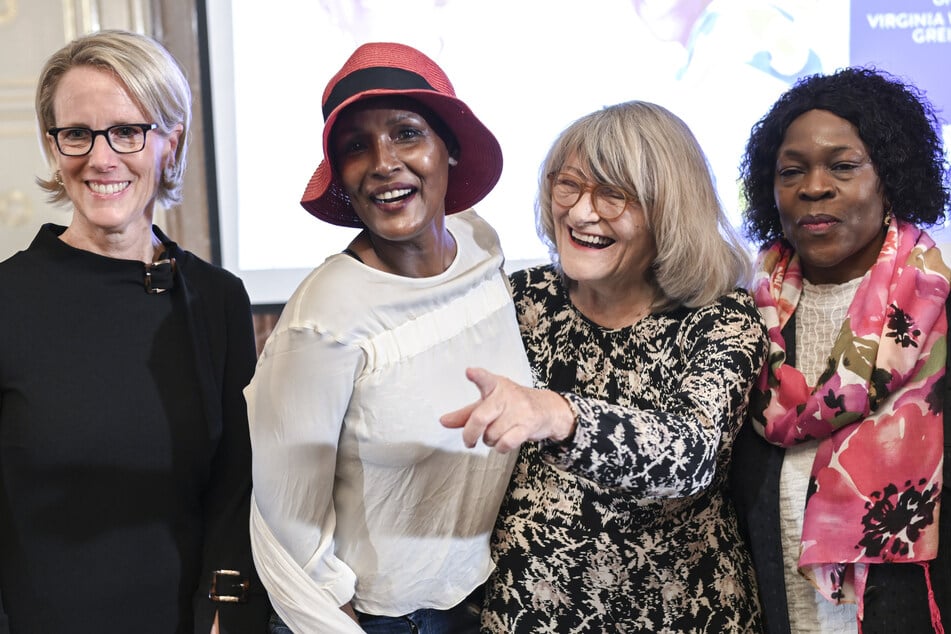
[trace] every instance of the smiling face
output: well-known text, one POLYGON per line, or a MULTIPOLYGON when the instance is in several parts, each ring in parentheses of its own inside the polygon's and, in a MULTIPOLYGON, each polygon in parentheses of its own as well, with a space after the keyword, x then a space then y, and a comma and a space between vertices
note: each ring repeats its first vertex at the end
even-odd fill
MULTIPOLYGON (((126 244, 151 240, 152 215, 162 171, 173 158, 181 130, 179 126, 167 136, 155 130, 147 132, 145 147, 141 152, 120 155, 110 147, 104 136, 96 136, 90 153, 78 157, 64 156, 56 149, 54 138, 47 136, 67 195, 76 210, 68 230, 71 240, 94 250, 106 240, 114 244, 117 238, 126 244)), ((152 122, 133 100, 126 89, 112 73, 88 66, 78 66, 67 71, 61 78, 52 101, 56 127, 83 127, 100 131, 113 125, 152 122)))
MULTIPOLYGON (((607 221, 595 213, 590 190, 583 193, 575 204, 569 208, 552 201, 552 215, 556 245, 561 266, 566 275, 581 287, 588 286, 610 294, 613 288, 622 293, 631 286, 633 281, 641 282, 647 280, 649 268, 658 254, 653 234, 649 228, 644 210, 640 204, 631 201, 617 218, 607 221)), ((592 181, 575 157, 570 157, 560 171, 576 178, 578 182, 588 184, 592 181)))
POLYGON ((805 278, 816 284, 840 283, 862 276, 876 261, 884 240, 883 222, 885 214, 882 187, 865 145, 850 122, 825 110, 811 110, 796 118, 788 128, 778 152, 774 192, 784 234, 800 257, 805 278))
POLYGON ((359 102, 346 109, 336 121, 330 146, 336 168, 356 214, 375 238, 391 243, 419 243, 425 247, 425 242, 441 234, 444 226, 446 196, 449 172, 449 152, 445 143, 420 108, 412 109, 412 102, 393 99, 375 99, 359 102))

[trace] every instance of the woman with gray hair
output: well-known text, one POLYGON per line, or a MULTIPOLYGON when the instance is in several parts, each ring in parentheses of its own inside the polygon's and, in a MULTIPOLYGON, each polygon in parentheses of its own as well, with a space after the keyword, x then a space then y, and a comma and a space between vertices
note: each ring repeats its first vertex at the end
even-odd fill
POLYGON ((152 38, 121 31, 104 31, 76 39, 52 55, 40 73, 35 104, 44 151, 54 174, 38 181, 52 201, 70 205, 72 216, 68 226, 44 225, 28 248, 0 264, 0 531, 0 632, 153 632, 157 633, 262 632, 266 622, 268 602, 253 571, 249 539, 250 455, 246 409, 241 391, 251 378, 255 357, 249 302, 241 281, 180 248, 152 223, 156 205, 180 202, 191 106, 190 88, 176 60, 152 38))
POLYGON ((581 117, 559 136, 543 164, 537 216, 542 237, 551 249, 553 263, 511 275, 521 332, 539 389, 527 388, 477 367, 466 372, 483 396, 478 402, 441 417, 447 427, 461 427, 467 445, 480 440, 502 452, 521 451, 494 534, 493 549, 497 567, 487 585, 483 632, 755 631, 761 627, 751 560, 739 537, 735 513, 725 497, 725 476, 734 438, 742 422, 751 385, 766 356, 766 332, 749 294, 736 288, 748 271, 748 262, 719 205, 705 157, 686 124, 666 109, 646 102, 628 102, 581 117))

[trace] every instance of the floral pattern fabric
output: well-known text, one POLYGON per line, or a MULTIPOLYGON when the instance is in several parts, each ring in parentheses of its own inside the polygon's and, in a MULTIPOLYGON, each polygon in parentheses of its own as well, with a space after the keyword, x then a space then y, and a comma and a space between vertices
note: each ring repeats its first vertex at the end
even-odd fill
POLYGON ((867 566, 885 562, 926 562, 936 557, 943 454, 943 378, 945 370, 947 322, 945 308, 951 276, 930 236, 911 225, 897 220, 891 223, 878 258, 861 282, 830 354, 828 365, 815 386, 808 386, 799 370, 787 364, 782 329, 795 310, 803 287, 800 260, 785 242, 776 243, 762 254, 753 291, 770 333, 769 359, 754 391, 751 412, 756 429, 769 441, 785 448, 809 439, 821 439, 810 477, 799 562, 800 569, 830 601, 851 602, 864 595, 867 566))
POLYGON ((749 295, 739 289, 707 307, 651 314, 630 327, 610 331, 591 323, 573 307, 558 273, 549 265, 515 273, 512 280, 522 335, 538 384, 564 394, 577 408, 580 420, 572 440, 562 443, 532 443, 523 445, 492 541, 497 568, 488 582, 482 632, 504 633, 635 632, 754 632, 762 629, 751 562, 738 532, 735 512, 723 493, 732 444, 746 411, 748 392, 765 358, 766 338, 762 321, 749 295))

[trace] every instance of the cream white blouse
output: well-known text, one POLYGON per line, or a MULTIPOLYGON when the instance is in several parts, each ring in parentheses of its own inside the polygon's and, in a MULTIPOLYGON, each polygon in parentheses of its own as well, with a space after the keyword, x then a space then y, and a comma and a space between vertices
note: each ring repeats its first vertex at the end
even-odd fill
POLYGON ((519 334, 497 235, 473 210, 447 216, 447 227, 457 242, 457 258, 443 274, 427 278, 408 278, 377 271, 342 253, 329 258, 303 281, 285 308, 260 357, 254 379, 246 390, 253 448, 254 495, 250 525, 256 565, 277 612, 294 632, 360 632, 359 627, 338 609, 350 600, 358 611, 394 616, 425 608, 445 609, 458 603, 487 578, 493 567, 489 554, 489 538, 516 454, 502 455, 480 444, 467 450, 460 431, 442 428, 437 417, 476 400, 480 394, 464 375, 466 367, 480 366, 530 387, 531 375, 519 334))

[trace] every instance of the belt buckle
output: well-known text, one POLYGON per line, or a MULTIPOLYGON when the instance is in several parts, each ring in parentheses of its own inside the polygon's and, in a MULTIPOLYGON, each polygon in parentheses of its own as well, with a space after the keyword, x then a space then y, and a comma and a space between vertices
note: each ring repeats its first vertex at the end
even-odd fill
POLYGON ((208 597, 214 602, 233 603, 243 603, 247 602, 247 592, 250 586, 250 581, 242 575, 239 571, 226 569, 214 570, 211 587, 208 597))
POLYGON ((173 258, 168 258, 145 265, 144 285, 147 293, 152 294, 160 294, 169 290, 174 284, 174 274, 176 267, 176 260, 173 258))

